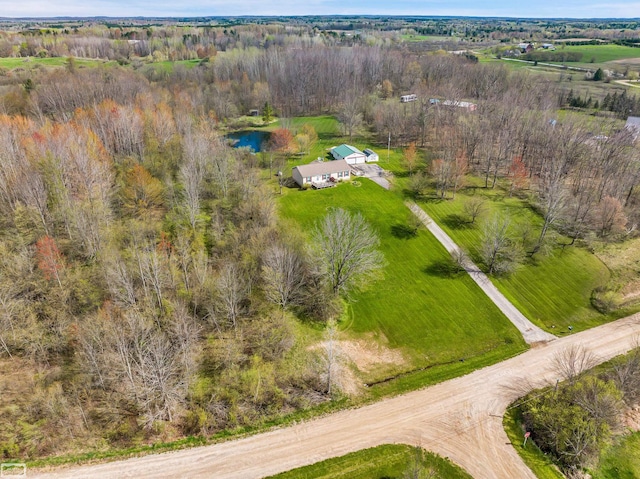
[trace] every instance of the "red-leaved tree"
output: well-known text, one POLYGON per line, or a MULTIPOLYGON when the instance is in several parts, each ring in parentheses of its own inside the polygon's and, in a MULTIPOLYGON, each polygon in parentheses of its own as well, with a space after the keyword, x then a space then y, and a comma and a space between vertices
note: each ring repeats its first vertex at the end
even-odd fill
POLYGON ((65 268, 64 259, 56 244, 54 239, 47 235, 39 239, 36 243, 36 253, 38 261, 38 267, 42 272, 46 280, 50 280, 55 278, 61 288, 60 272, 65 268))

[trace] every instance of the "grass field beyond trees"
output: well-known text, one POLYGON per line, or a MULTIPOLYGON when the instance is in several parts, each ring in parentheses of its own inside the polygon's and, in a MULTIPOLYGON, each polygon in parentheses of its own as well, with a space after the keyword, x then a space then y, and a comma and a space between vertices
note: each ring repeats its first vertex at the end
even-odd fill
POLYGON ((640 48, 631 47, 613 44, 607 44, 603 45, 569 45, 559 48, 557 51, 575 52, 582 53, 581 63, 603 63, 611 61, 621 60, 640 57, 640 48))
POLYGON ((415 476, 408 476, 404 475, 418 458, 422 458, 420 462, 423 470, 433 470, 440 477, 448 479, 471 479, 469 475, 460 468, 449 461, 434 454, 422 451, 416 448, 404 445, 384 445, 360 451, 336 458, 331 459, 274 476, 270 479, 399 479, 405 477, 430 477, 425 475, 415 476))
POLYGON ((449 255, 433 236, 421 228, 415 236, 405 233, 412 216, 399 196, 383 189, 369 180, 363 179, 354 184, 344 183, 333 189, 300 191, 296 189, 287 190, 281 201, 281 215, 294 220, 309 232, 316 221, 323 217, 330 208, 338 207, 361 212, 378 233, 381 241, 380 248, 386 259, 383 278, 351 298, 348 313, 348 319, 341 326, 349 332, 359 335, 372 333, 393 348, 403 348, 413 359, 413 367, 424 367, 464 360, 491 352, 503 358, 522 350, 524 343, 519 333, 467 275, 451 272, 451 261, 449 255))

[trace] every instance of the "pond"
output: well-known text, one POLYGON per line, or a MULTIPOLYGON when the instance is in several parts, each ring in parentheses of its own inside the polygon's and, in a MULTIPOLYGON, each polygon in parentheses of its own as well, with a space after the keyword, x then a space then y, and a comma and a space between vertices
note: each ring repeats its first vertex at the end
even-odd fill
POLYGON ((249 147, 256 153, 261 151, 261 147, 263 143, 268 141, 271 133, 264 131, 248 130, 246 131, 241 131, 227 134, 226 137, 231 140, 235 140, 233 145, 235 148, 244 147, 249 147))

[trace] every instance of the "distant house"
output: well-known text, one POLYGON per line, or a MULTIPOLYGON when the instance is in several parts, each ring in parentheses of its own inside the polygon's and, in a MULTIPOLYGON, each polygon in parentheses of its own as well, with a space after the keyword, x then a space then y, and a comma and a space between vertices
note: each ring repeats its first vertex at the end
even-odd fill
POLYGON ((544 49, 549 50, 554 50, 556 49, 554 45, 550 43, 544 43, 540 46, 544 49))
POLYGON ((626 130, 630 131, 633 136, 634 142, 640 135, 640 117, 628 117, 625 127, 626 130))
POLYGON ((415 101, 417 100, 417 95, 415 94, 410 94, 406 95, 402 95, 400 98, 400 100, 403 104, 404 103, 415 101))
POLYGON ((469 111, 474 111, 477 109, 477 105, 474 103, 469 102, 465 101, 451 100, 444 100, 441 104, 445 106, 453 106, 455 107, 467 109, 469 111))
POLYGON ((363 152, 352 146, 345 144, 340 145, 331 149, 331 153, 335 160, 345 160, 349 165, 356 164, 361 164, 366 162, 366 156, 363 152))
POLYGON ((323 188, 335 185, 337 182, 350 179, 351 175, 349 164, 343 159, 339 160, 323 162, 315 162, 305 165, 296 166, 292 170, 292 176, 298 185, 302 187, 308 184, 315 188, 323 188))
POLYGON ((375 162, 379 161, 379 157, 377 153, 370 149, 364 149, 363 152, 366 156, 366 162, 375 162))

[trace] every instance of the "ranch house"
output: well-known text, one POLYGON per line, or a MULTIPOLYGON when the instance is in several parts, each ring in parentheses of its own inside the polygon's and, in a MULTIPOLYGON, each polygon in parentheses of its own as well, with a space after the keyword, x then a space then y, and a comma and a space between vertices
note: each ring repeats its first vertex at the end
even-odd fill
POLYGON ((305 165, 296 166, 292 170, 292 176, 295 182, 301 187, 308 184, 315 188, 323 188, 335 185, 337 182, 350 179, 350 168, 348 163, 343 159, 339 160, 324 162, 315 162, 305 165))

